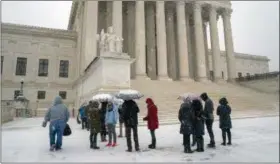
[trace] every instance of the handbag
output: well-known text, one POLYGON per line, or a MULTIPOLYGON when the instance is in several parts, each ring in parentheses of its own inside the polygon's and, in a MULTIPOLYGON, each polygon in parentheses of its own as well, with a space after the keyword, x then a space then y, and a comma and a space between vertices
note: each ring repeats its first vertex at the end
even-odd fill
POLYGON ((67 123, 66 125, 63 133, 63 136, 68 136, 72 134, 72 132, 70 127, 67 123))

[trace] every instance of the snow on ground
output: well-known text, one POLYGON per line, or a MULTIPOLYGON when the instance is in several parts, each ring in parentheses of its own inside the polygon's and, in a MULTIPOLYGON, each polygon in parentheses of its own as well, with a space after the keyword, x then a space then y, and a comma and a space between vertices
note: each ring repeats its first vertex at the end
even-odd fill
MULTIPOLYGON (((93 150, 89 148, 89 132, 81 129, 81 125, 77 125, 74 119, 69 122, 72 129, 72 136, 64 137, 63 144, 63 150, 59 152, 49 152, 48 128, 44 128, 40 127, 42 119, 22 119, 2 125, 2 161, 5 162, 91 162, 190 162, 194 161, 209 162, 279 162, 279 117, 264 117, 266 118, 242 119, 233 120, 232 139, 233 145, 224 147, 220 144, 222 140, 221 136, 221 132, 218 126, 218 122, 214 122, 214 130, 217 147, 214 149, 205 148, 205 152, 199 153, 187 154, 183 153, 182 137, 179 133, 179 125, 170 125, 162 126, 156 131, 157 141, 157 150, 148 150, 146 145, 150 144, 150 134, 146 127, 139 127, 139 134, 140 146, 143 152, 134 152, 130 153, 126 152, 126 142, 125 138, 118 139, 118 146, 114 148, 109 148, 105 147, 105 143, 98 142, 101 150, 93 150)), ((209 141, 209 137, 207 133, 205 136, 205 146, 209 141)))

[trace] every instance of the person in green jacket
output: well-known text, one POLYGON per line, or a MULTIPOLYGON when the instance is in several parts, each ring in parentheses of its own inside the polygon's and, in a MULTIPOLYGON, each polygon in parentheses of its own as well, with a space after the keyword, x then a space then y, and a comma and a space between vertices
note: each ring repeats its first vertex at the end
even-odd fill
POLYGON ((100 115, 98 107, 99 107, 99 103, 96 101, 90 101, 88 106, 86 108, 86 113, 88 120, 90 132, 90 148, 95 149, 99 149, 99 147, 97 145, 97 134, 100 133, 101 128, 100 115))

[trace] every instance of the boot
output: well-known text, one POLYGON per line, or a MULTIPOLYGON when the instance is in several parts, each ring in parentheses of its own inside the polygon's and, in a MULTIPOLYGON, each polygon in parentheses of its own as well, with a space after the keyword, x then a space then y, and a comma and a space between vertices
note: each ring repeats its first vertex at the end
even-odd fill
POLYGON ((210 142, 207 146, 210 148, 215 148, 215 142, 211 141, 213 142, 210 142))
POLYGON ((132 149, 127 149, 126 152, 132 152, 132 149))
POLYGON ((222 137, 223 141, 221 145, 225 146, 226 144, 226 136, 223 132, 222 137))
POLYGON ((232 145, 231 140, 231 135, 232 134, 228 133, 228 141, 227 145, 232 145))
POLYGON ((185 153, 193 153, 193 151, 191 149, 190 145, 185 145, 184 150, 185 153))
POLYGON ((56 145, 55 144, 51 145, 50 150, 50 151, 54 151, 56 147, 56 145))
POLYGON ((153 139, 152 144, 149 145, 150 150, 151 149, 155 149, 156 147, 156 140, 154 140, 153 139))
POLYGON ((96 146, 94 146, 93 149, 100 149, 100 147, 96 146))

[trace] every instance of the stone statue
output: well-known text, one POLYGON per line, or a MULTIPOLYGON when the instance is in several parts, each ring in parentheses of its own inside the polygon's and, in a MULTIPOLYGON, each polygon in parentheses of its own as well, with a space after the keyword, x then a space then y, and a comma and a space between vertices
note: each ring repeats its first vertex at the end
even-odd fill
POLYGON ((116 45, 115 47, 116 37, 114 33, 113 28, 114 27, 108 27, 108 31, 106 41, 107 46, 108 44, 108 51, 115 52, 116 52, 116 45))
POLYGON ((107 47, 105 41, 106 43, 106 34, 104 33, 104 29, 102 29, 100 34, 99 41, 99 46, 100 50, 105 51, 107 50, 107 47))
POLYGON ((123 43, 123 38, 118 36, 116 36, 115 47, 116 45, 116 52, 121 53, 122 53, 123 43))

